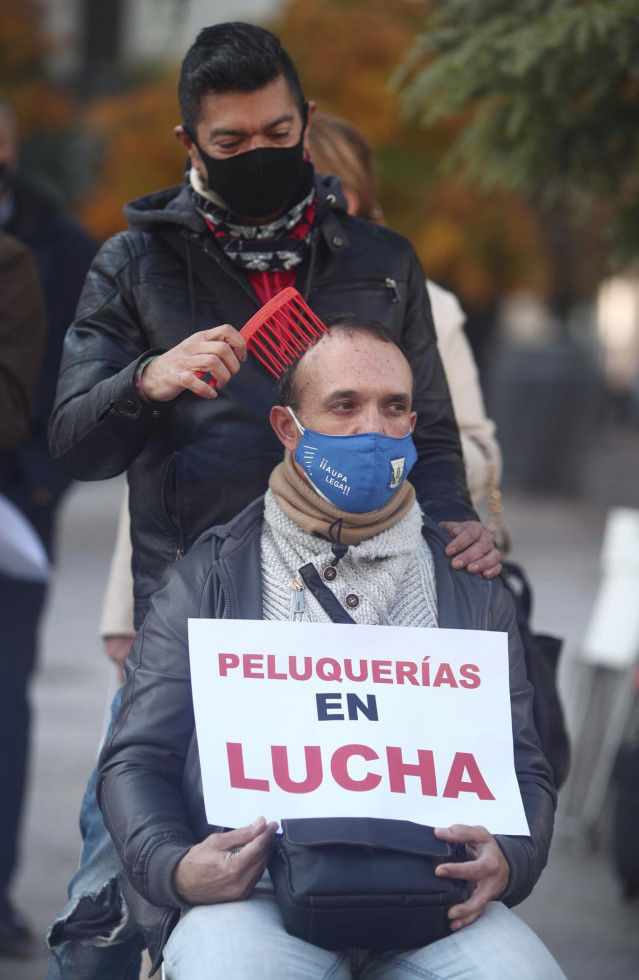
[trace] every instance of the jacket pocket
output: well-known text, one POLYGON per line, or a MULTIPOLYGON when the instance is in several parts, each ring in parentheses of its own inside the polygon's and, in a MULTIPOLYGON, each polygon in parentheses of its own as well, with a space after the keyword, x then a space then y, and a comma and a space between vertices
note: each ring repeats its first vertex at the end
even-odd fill
POLYGON ((312 286, 310 292, 329 293, 343 291, 348 292, 352 290, 357 291, 371 291, 383 295, 392 304, 400 303, 401 297, 401 282, 394 277, 370 276, 358 276, 354 277, 334 278, 323 280, 319 279, 312 286))

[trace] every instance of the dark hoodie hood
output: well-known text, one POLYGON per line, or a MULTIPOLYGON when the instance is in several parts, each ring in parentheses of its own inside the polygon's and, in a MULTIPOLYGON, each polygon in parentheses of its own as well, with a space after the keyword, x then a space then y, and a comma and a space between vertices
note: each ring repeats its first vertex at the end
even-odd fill
MULTIPOLYGON (((203 234, 206 230, 206 223, 192 203, 190 184, 183 183, 139 198, 125 205, 124 210, 131 231, 149 231, 164 227, 176 227, 185 228, 195 235, 203 234)), ((315 174, 315 181, 318 198, 316 220, 321 219, 328 209, 347 212, 347 203, 339 177, 335 175, 323 175, 315 174)))

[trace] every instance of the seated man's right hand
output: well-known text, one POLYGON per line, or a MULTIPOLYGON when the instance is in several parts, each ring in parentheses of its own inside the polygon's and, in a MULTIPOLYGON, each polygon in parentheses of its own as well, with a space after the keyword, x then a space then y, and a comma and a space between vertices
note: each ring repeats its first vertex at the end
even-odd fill
POLYGON ((193 846, 178 864, 174 874, 174 886, 178 894, 190 905, 212 904, 242 900, 248 897, 266 867, 270 849, 277 826, 276 822, 267 823, 263 817, 258 817, 251 825, 227 832, 212 834, 199 844, 193 846))
POLYGON ((141 379, 144 396, 151 401, 165 402, 174 399, 183 391, 187 389, 202 397, 209 398, 217 397, 216 389, 223 388, 240 369, 240 362, 246 361, 247 353, 246 342, 239 332, 228 323, 217 327, 193 334, 165 353, 152 359, 143 369, 141 379), (215 378, 215 388, 196 376, 196 371, 215 378))

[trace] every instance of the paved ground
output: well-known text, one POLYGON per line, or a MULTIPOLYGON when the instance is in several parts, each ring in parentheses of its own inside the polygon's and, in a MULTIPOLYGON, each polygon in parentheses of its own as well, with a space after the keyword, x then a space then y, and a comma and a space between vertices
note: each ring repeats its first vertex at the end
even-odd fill
MULTIPOLYGON (((17 901, 27 912, 40 935, 61 905, 78 856, 77 813, 86 777, 93 764, 104 721, 104 704, 115 679, 97 640, 97 624, 122 483, 114 481, 108 483, 75 487, 64 510, 58 569, 43 637, 41 666, 33 687, 35 715, 33 766, 30 797, 25 825, 23 865, 15 887, 17 901)), ((639 903, 627 906, 621 900, 605 851, 593 856, 556 841, 548 868, 532 897, 519 910, 556 955, 570 980, 629 980, 639 976, 639 903)), ((572 498, 532 497, 512 492, 507 498, 508 518, 515 537, 515 557, 526 566, 536 590, 535 626, 567 637, 561 672, 562 686, 566 692, 572 686, 572 669, 598 580, 597 560, 608 492, 590 495, 591 502, 572 498)), ((45 957, 24 963, 0 960, 0 980, 41 980, 46 974, 45 957)), ((614 475, 606 470, 599 482, 614 485, 614 475)))

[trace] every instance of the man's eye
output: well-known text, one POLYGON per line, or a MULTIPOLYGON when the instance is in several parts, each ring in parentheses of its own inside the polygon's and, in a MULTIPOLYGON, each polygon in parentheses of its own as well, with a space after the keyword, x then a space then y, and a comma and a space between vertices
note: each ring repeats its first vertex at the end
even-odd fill
POLYGON ((269 139, 276 141, 283 141, 289 138, 290 134, 290 131, 281 131, 273 132, 269 133, 269 139))
POLYGON ((334 410, 342 411, 349 410, 353 408, 353 403, 348 401, 345 401, 337 403, 333 406, 334 410))

